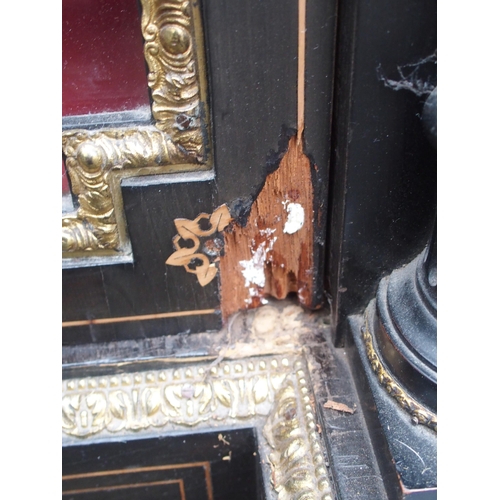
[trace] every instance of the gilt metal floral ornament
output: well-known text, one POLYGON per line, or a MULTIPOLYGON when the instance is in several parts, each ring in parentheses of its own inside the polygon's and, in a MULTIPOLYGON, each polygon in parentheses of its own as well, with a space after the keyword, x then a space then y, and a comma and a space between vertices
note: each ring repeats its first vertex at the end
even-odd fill
POLYGON ((166 261, 166 265, 183 266, 187 272, 195 274, 201 286, 205 286, 214 279, 218 271, 217 263, 223 248, 223 238, 216 235, 226 228, 232 219, 228 209, 226 205, 222 205, 211 214, 202 213, 193 220, 181 218, 175 219, 174 223, 178 233, 173 240, 173 244, 176 250, 166 261))

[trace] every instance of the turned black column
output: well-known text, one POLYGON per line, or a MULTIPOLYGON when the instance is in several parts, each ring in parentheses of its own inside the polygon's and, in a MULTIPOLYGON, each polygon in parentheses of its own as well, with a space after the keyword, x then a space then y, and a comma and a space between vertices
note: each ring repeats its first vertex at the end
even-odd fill
MULTIPOLYGON (((376 403, 378 421, 389 446, 391 458, 399 475, 403 498, 435 499, 437 484, 437 467, 436 463, 437 447, 437 223, 434 217, 434 226, 427 243, 415 257, 380 280, 375 298, 370 302, 363 315, 351 316, 350 328, 370 390, 370 395, 376 403)), ((430 141, 435 145, 437 137, 437 89, 425 101, 422 123, 430 141)))
POLYGON ((432 286, 429 281, 429 267, 432 272, 435 268, 431 266, 432 246, 429 245, 421 254, 407 265, 392 272, 390 276, 381 280, 377 294, 375 310, 369 309, 370 313, 376 315, 373 319, 373 338, 374 346, 387 369, 406 390, 408 394, 435 413, 437 409, 437 325, 436 286, 432 286))
POLYGON ((386 392, 397 400, 414 424, 422 424, 437 432, 437 244, 436 226, 428 243, 419 255, 406 265, 393 271, 389 276, 383 278, 380 282, 375 299, 371 301, 365 312, 365 321, 361 332, 365 345, 366 353, 372 368, 386 392))
MULTIPOLYGON (((434 413, 437 411, 436 395, 437 391, 437 227, 435 222, 431 237, 425 247, 418 256, 405 266, 395 270, 387 277, 382 279, 378 288, 375 308, 368 311, 374 315, 373 324, 374 348, 379 351, 382 361, 386 367, 404 387, 410 395, 434 413)), ((422 117, 422 123, 431 142, 436 146, 437 136, 437 87, 426 100, 422 117)))

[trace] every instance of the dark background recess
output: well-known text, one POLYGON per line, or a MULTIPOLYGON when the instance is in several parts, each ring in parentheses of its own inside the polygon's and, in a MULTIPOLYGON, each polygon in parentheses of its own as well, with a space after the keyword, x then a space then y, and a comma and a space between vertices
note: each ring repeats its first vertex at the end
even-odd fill
POLYGON ((328 260, 328 289, 331 299, 337 344, 343 343, 348 314, 361 313, 375 293, 380 278, 412 260, 423 248, 431 234, 436 214, 436 152, 426 136, 421 117, 427 92, 419 96, 415 91, 388 87, 382 79, 398 81, 407 87, 422 90, 425 84, 431 89, 438 83, 435 61, 412 66, 432 56, 436 50, 436 3, 430 0, 412 0, 405 2, 386 0, 374 3, 364 0, 353 2, 341 0, 339 7, 339 37, 337 43, 333 137, 334 152, 331 196, 332 200, 328 260), (405 78, 400 77, 398 65, 405 78))

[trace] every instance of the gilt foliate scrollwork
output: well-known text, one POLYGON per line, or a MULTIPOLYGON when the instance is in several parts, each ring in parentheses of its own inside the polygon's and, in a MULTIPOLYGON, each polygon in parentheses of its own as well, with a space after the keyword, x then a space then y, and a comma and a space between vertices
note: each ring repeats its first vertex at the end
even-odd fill
POLYGON ((142 31, 145 42, 144 53, 149 68, 148 83, 151 89, 154 124, 136 127, 104 129, 95 131, 83 130, 71 130, 63 133, 63 151, 73 194, 79 200, 76 213, 66 214, 62 221, 62 256, 109 255, 130 253, 120 190, 120 179, 133 176, 207 169, 207 142, 208 132, 205 107, 206 95, 203 68, 204 63, 200 21, 190 0, 143 0, 142 31))
POLYGON ((296 379, 290 378, 285 379, 276 396, 276 403, 267 420, 263 430, 266 438, 273 450, 269 458, 273 471, 272 477, 273 487, 278 493, 278 500, 293 500, 297 498, 315 500, 333 500, 333 496, 324 459, 311 400, 304 372, 299 362, 295 365, 298 369, 296 379))
POLYGON ((89 379, 71 380, 64 383, 63 392, 63 433, 78 437, 84 437, 105 431, 111 433, 126 430, 143 430, 153 427, 191 427, 207 421, 217 422, 243 419, 267 415, 274 401, 275 395, 287 374, 289 363, 287 358, 269 360, 252 360, 237 362, 225 362, 216 367, 199 366, 89 379))
POLYGON ((148 83, 150 87, 153 100, 152 109, 157 128, 170 134, 173 140, 189 151, 197 154, 199 161, 203 160, 203 138, 200 119, 202 114, 201 103, 201 83, 199 77, 194 20, 191 11, 190 0, 171 0, 167 2, 160 0, 142 0, 143 8, 142 28, 145 41, 145 55, 149 68, 148 83))
POLYGON ((307 380, 304 361, 298 357, 282 355, 253 357, 240 360, 224 360, 218 364, 206 364, 186 365, 180 368, 172 368, 99 377, 67 380, 63 382, 62 415, 62 431, 68 437, 86 439, 96 435, 125 435, 149 430, 166 432, 186 428, 205 429, 230 426, 238 422, 253 425, 263 425, 262 430, 269 447, 266 459, 271 469, 270 480, 280 500, 289 500, 297 498, 316 500, 334 500, 318 431, 313 401, 307 380))
POLYGON ((73 194, 77 196, 79 205, 76 216, 63 217, 63 252, 105 249, 112 250, 120 250, 125 239, 125 234, 120 234, 118 211, 120 207, 119 190, 119 179, 125 175, 127 170, 132 170, 137 175, 145 168, 155 165, 159 167, 177 164, 181 162, 197 162, 193 156, 187 156, 180 146, 175 144, 169 136, 151 127, 141 127, 134 129, 114 129, 98 131, 87 131, 81 130, 65 132, 62 137, 63 151, 66 157, 66 166, 71 182, 73 194))

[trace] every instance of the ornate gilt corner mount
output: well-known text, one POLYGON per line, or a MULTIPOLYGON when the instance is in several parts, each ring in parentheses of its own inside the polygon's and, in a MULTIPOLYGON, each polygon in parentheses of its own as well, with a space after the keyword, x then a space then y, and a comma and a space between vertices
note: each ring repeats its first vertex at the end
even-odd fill
POLYGON ((149 67, 148 84, 151 89, 154 124, 146 123, 142 126, 103 129, 94 131, 81 129, 68 130, 63 133, 62 144, 73 194, 78 198, 78 207, 75 212, 62 216, 62 244, 63 260, 72 268, 100 258, 131 258, 131 246, 128 238, 120 186, 121 179, 131 177, 211 169, 208 144, 210 135, 207 105, 207 92, 203 40, 199 5, 193 0, 141 0, 143 9, 141 26, 145 42, 144 55, 149 67))
POLYGON ((323 454, 305 360, 299 355, 265 355, 240 359, 227 359, 218 364, 203 363, 189 364, 178 367, 67 380, 63 381, 62 408, 63 443, 68 445, 95 438, 100 440, 118 436, 122 438, 128 435, 158 436, 160 431, 163 435, 188 428, 199 431, 252 425, 262 438, 263 453, 269 459, 263 470, 280 500, 303 499, 333 500, 334 496, 323 454))
POLYGON ((218 270, 216 266, 223 248, 223 239, 213 235, 224 230, 232 220, 229 210, 225 204, 215 210, 211 215, 203 213, 193 220, 181 218, 175 219, 174 223, 178 233, 173 240, 173 244, 176 250, 166 261, 166 265, 183 266, 187 272, 195 274, 200 285, 204 286, 211 282, 217 274, 218 270), (191 242, 191 246, 184 246, 187 242, 191 242))

